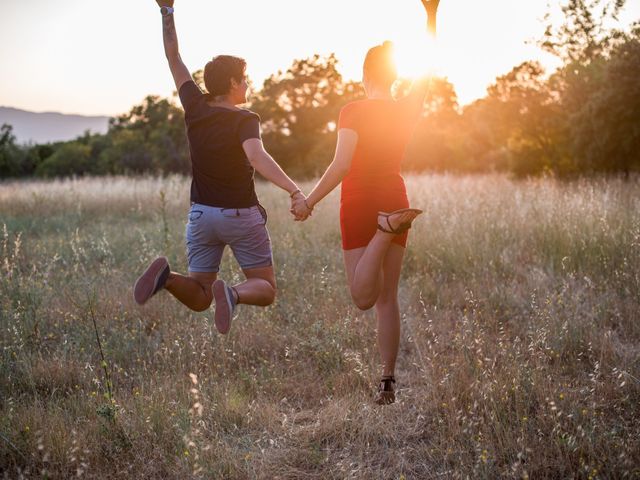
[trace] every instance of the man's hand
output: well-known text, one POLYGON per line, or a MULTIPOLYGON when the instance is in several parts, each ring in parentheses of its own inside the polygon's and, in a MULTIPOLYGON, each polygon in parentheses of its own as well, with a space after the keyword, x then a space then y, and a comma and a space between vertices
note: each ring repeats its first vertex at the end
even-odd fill
POLYGON ((295 218, 295 221, 305 221, 311 214, 311 210, 307 208, 306 197, 303 193, 299 193, 291 198, 291 206, 290 211, 295 218))
POLYGON ((173 7, 174 3, 174 0, 155 0, 159 7, 167 6, 165 7, 173 7))

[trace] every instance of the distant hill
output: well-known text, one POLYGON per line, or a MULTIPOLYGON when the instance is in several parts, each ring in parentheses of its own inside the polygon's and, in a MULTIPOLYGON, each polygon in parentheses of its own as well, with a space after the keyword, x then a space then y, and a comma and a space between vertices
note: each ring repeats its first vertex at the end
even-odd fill
POLYGON ((70 115, 52 112, 36 113, 8 107, 0 107, 0 126, 6 123, 13 126, 13 133, 16 137, 18 143, 42 143, 71 140, 81 135, 87 130, 96 133, 107 133, 109 116, 92 116, 70 115))

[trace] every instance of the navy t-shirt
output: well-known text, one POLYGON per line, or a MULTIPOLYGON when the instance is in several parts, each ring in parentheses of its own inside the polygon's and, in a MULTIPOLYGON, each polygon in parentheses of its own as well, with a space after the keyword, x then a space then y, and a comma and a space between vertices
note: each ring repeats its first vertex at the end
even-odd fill
POLYGON ((258 204, 254 183, 254 171, 242 147, 244 141, 251 138, 260 138, 260 119, 258 115, 248 110, 233 110, 222 107, 212 107, 207 102, 207 97, 193 81, 188 81, 179 88, 179 96, 185 112, 185 120, 190 150, 193 178, 191 186, 191 202, 222 208, 247 208, 258 204))

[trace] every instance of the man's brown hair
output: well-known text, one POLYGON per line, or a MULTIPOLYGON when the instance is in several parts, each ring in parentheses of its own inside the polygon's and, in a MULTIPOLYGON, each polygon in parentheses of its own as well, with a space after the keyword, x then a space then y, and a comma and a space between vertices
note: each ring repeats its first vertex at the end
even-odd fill
POLYGON ((238 83, 242 81, 246 70, 246 61, 238 57, 227 55, 220 55, 215 57, 207 63, 204 69, 204 80, 205 86, 210 95, 214 97, 228 94, 231 88, 231 78, 235 79, 238 83))

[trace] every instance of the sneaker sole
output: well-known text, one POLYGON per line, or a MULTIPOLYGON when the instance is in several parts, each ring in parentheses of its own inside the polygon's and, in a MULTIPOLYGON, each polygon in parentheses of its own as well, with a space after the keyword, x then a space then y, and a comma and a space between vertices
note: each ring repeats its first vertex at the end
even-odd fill
POLYGON ((212 286, 212 290, 215 301, 215 306, 214 323, 219 333, 226 334, 230 330, 231 320, 231 314, 232 314, 230 305, 231 301, 228 295, 228 291, 224 281, 220 280, 216 280, 212 286))
POLYGON ((166 257, 159 257, 151 263, 151 264, 147 269, 137 280, 134 286, 134 299, 137 304, 142 305, 146 303, 152 295, 157 285, 157 283, 162 273, 168 265, 168 261, 166 257))

